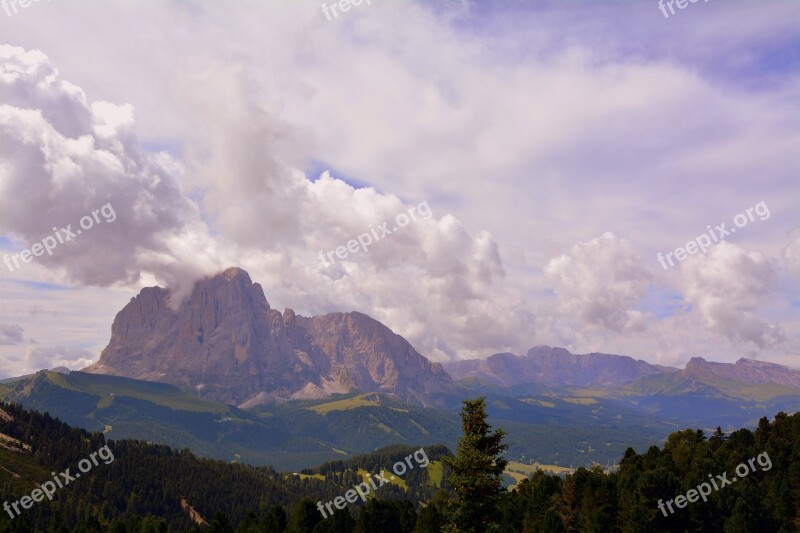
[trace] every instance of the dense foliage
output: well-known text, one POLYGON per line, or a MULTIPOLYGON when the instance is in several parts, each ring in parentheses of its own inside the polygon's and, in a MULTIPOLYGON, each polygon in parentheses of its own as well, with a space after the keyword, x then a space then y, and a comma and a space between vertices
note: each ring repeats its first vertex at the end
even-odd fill
MULTIPOLYGON (((107 531, 131 533, 167 531, 333 533, 367 532, 440 533, 451 518, 453 495, 444 491, 431 496, 425 477, 404 476, 409 483, 409 494, 396 487, 383 487, 364 505, 353 504, 323 520, 316 504, 344 494, 360 468, 386 467, 413 447, 382 449, 376 454, 325 464, 310 473, 319 477, 323 471, 326 479, 282 474, 266 467, 259 468, 196 458, 192 453, 137 441, 109 442, 116 458, 112 464, 98 466, 74 484, 59 490, 53 502, 42 501, 12 520, 4 513, 0 514, 0 533, 38 531, 107 531), (180 505, 183 498, 207 520, 209 525, 195 526, 180 505), (415 506, 419 499, 428 505, 415 506)), ((662 448, 652 447, 642 454, 629 449, 614 472, 582 468, 566 478, 538 473, 512 491, 502 493, 494 504, 501 531, 533 533, 576 531, 601 532, 787 532, 800 531, 800 415, 778 414, 773 422, 763 418, 755 431, 743 429, 726 435, 719 431, 708 437, 700 430, 687 430, 671 434, 662 448), (714 476, 727 472, 766 451, 773 467, 764 471, 760 466, 746 477, 710 493, 707 502, 695 501, 665 517, 658 507, 659 500, 672 500, 714 476)), ((16 421, 0 423, 0 432, 32 445, 32 454, 0 449, 0 466, 46 481, 49 473, 71 467, 105 444, 104 435, 71 428, 48 416, 0 404, 16 421)), ((35 487, 10 479, 0 471, 0 501, 15 501, 35 487)), ((439 448, 425 448, 432 462, 446 452, 439 448)))
POLYGON ((642 455, 629 448, 615 473, 604 473, 600 468, 582 469, 564 479, 538 473, 521 483, 518 490, 506 500, 503 510, 506 530, 545 533, 568 531, 604 532, 609 531, 634 532, 670 531, 737 533, 800 531, 800 414, 788 415, 780 412, 771 424, 766 418, 761 419, 755 433, 743 428, 727 436, 718 430, 708 439, 701 430, 689 430, 673 433, 662 448, 652 447, 642 455), (729 480, 739 464, 746 462, 764 452, 768 454, 772 467, 766 470, 758 462, 747 476, 711 492, 706 503, 701 499, 665 514, 657 508, 659 500, 672 500, 714 477, 727 472, 729 480))
MULTIPOLYGON (((96 466, 85 477, 58 491, 54 502, 42 501, 12 520, 7 513, 0 514, 0 531, 60 530, 64 526, 71 530, 98 531, 115 528, 120 531, 156 531, 163 527, 170 531, 184 531, 194 526, 180 504, 184 499, 216 528, 228 523, 264 529, 265 524, 285 524, 279 516, 289 516, 289 527, 293 527, 293 513, 307 497, 315 502, 332 500, 361 480, 351 471, 330 471, 326 479, 279 473, 272 469, 198 458, 188 450, 176 451, 165 446, 130 440, 108 442, 114 456, 113 463, 96 466), (339 484, 344 480, 353 484, 339 484)), ((26 411, 17 406, 0 403, 0 407, 16 419, 12 422, 0 421, 0 433, 32 445, 32 455, 0 448, 0 465, 14 472, 21 470, 15 464, 27 467, 39 484, 50 479, 49 473, 71 468, 74 474, 76 464, 106 444, 103 435, 73 428, 45 414, 26 411), (32 472, 29 465, 22 465, 23 459, 40 467, 32 472)), ((0 501, 16 502, 36 487, 32 482, 20 483, 11 478, 0 485, 0 501)), ((427 494, 431 489, 415 486, 415 482, 427 485, 427 479, 415 473, 404 477, 415 500, 417 490, 427 494)), ((416 448, 394 446, 390 452, 379 451, 378 456, 388 460, 398 455, 412 453, 416 448)), ((380 487, 380 498, 407 498, 406 494, 393 486, 380 487)), ((379 464, 377 459, 366 456, 351 459, 362 465, 379 464)), ((432 447, 431 453, 435 458, 443 454, 443 447, 432 447)), ((322 518, 314 505, 314 519, 322 518)), ((404 502, 402 512, 408 513, 404 502)))

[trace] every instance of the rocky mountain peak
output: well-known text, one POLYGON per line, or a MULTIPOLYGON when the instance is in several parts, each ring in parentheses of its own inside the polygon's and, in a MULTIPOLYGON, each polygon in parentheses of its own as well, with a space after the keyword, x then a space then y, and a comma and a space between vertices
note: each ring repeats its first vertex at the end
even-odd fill
POLYGON ((242 278, 246 283, 250 284, 252 283, 249 274, 244 270, 238 267, 230 267, 214 277, 221 277, 226 279, 230 281, 237 278, 242 278))
POLYGON ((696 356, 691 358, 687 363, 685 368, 686 370, 706 368, 711 364, 702 357, 696 356))
POLYGON ((250 405, 276 397, 318 397, 355 390, 395 394, 403 400, 425 405, 435 403, 451 387, 451 379, 441 368, 420 354, 404 339, 379 322, 361 313, 332 313, 324 316, 302 317, 287 307, 282 314, 270 308, 261 285, 253 283, 246 271, 235 267, 196 282, 190 295, 175 312, 167 306, 169 291, 157 287, 145 288, 118 313, 113 323, 111 339, 98 361, 85 371, 171 383, 220 401, 250 405))

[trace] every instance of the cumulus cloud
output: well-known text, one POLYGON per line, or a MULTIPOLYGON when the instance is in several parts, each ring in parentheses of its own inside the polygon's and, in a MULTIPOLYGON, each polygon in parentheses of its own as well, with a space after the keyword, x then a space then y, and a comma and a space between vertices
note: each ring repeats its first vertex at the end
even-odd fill
POLYGON ((0 324, 0 345, 14 345, 22 343, 24 331, 22 327, 14 324, 0 324))
POLYGON ((640 330, 644 327, 645 314, 634 308, 643 295, 651 276, 629 241, 617 237, 612 233, 606 233, 599 237, 575 244, 567 253, 551 259, 545 267, 545 273, 558 297, 558 308, 561 313, 582 320, 587 324, 618 332, 628 332, 640 330))
POLYGON ((99 102, 91 103, 78 87, 62 82, 44 54, 3 46, 3 86, 10 104, 0 107, 0 136, 10 150, 0 176, 2 227, 27 244, 41 239, 51 225, 73 222, 101 203, 112 203, 117 219, 40 258, 45 266, 64 269, 71 279, 87 284, 101 285, 153 277, 176 291, 175 306, 187 293, 193 280, 233 264, 245 267, 265 288, 270 300, 311 312, 362 310, 384 321, 435 360, 482 355, 498 346, 525 346, 533 329, 533 318, 520 297, 508 286, 497 245, 487 231, 469 232, 457 218, 445 213, 430 213, 361 252, 328 266, 320 261, 318 252, 331 250, 410 209, 416 203, 370 188, 357 188, 325 172, 313 180, 297 169, 302 135, 259 104, 259 85, 247 76, 246 69, 229 66, 222 77, 216 69, 187 72, 186 81, 206 87, 197 98, 186 98, 186 115, 196 117, 201 135, 188 137, 185 162, 142 150, 133 132, 133 106, 99 102), (14 201, 27 186, 26 202, 14 201))
POLYGON ((302 159, 296 143, 306 142, 301 131, 289 126, 260 105, 262 86, 247 76, 248 69, 231 66, 185 74, 185 81, 190 85, 203 82, 202 98, 186 99, 187 114, 201 122, 203 135, 191 137, 188 165, 202 182, 204 212, 242 265, 263 284, 271 302, 278 302, 308 311, 359 310, 372 315, 408 338, 423 353, 438 360, 482 355, 498 346, 519 346, 530 342, 534 320, 522 300, 506 282, 504 266, 496 243, 486 231, 469 232, 455 216, 438 212, 435 201, 406 226, 368 247, 330 265, 318 257, 388 221, 388 229, 394 228, 396 217, 427 201, 406 201, 394 194, 378 192, 373 187, 355 187, 325 171, 311 179, 296 168, 302 159), (218 76, 219 69, 225 69, 226 76, 218 76))
POLYGON ((778 325, 769 323, 759 318, 756 313, 759 307, 766 302, 776 283, 776 273, 767 258, 757 251, 749 251, 723 240, 706 255, 690 257, 681 266, 680 285, 685 301, 692 306, 692 313, 699 318, 705 328, 726 338, 735 343, 752 343, 761 348, 768 348, 786 340, 778 325))
POLYGON ((788 270, 796 276, 800 277, 800 229, 796 229, 792 231, 789 244, 784 248, 782 254, 787 266, 788 270))
POLYGON ((43 369, 59 367, 65 367, 72 370, 76 370, 84 368, 95 361, 95 356, 89 351, 81 348, 75 347, 53 346, 55 347, 37 348, 29 350, 25 357, 24 362, 28 371, 33 372, 43 369))
POLYGON ((164 153, 148 154, 141 149, 133 132, 134 114, 132 106, 100 102, 90 103, 81 88, 59 79, 58 73, 43 53, 4 45, 0 49, 0 119, 0 143, 2 147, 0 173, 0 228, 20 241, 24 248, 71 225, 73 231, 79 230, 79 220, 105 204, 110 204, 116 216, 115 220, 97 224, 82 235, 66 241, 51 253, 42 255, 35 260, 49 267, 63 270, 70 279, 84 284, 105 286, 117 282, 135 282, 145 269, 174 287, 184 286, 205 270, 190 261, 182 261, 174 245, 178 240, 203 244, 203 232, 196 207, 181 192, 173 172, 177 164, 164 153))

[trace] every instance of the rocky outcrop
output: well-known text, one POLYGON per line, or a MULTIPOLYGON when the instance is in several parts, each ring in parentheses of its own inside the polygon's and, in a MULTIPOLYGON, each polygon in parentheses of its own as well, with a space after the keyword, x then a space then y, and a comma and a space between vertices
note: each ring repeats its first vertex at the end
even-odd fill
POLYGON ((185 498, 181 498, 181 507, 184 512, 194 524, 201 526, 206 526, 209 524, 207 522, 193 506, 189 504, 188 500, 185 498))
POLYGON ((190 297, 174 312, 168 305, 169 291, 157 287, 145 288, 118 313, 113 323, 111 339, 98 361, 85 371, 174 384, 216 400, 249 406, 275 398, 317 398, 353 390, 390 393, 405 401, 422 405, 437 404, 451 386, 451 379, 439 364, 433 363, 420 354, 404 339, 379 322, 361 313, 332 313, 324 316, 302 317, 287 309, 282 313, 270 308, 261 286, 253 282, 245 271, 233 267, 220 274, 197 282, 190 297))

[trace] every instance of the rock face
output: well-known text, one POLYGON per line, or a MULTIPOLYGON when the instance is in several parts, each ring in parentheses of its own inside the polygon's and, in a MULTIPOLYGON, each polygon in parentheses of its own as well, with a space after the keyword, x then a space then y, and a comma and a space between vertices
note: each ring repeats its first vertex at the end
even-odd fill
POLYGON ((446 369, 455 379, 478 378, 503 386, 512 386, 522 384, 539 384, 553 386, 618 386, 630 383, 644 376, 669 372, 677 372, 677 369, 655 365, 626 356, 598 353, 581 355, 573 354, 562 348, 554 348, 547 346, 538 346, 529 350, 526 356, 519 356, 509 353, 494 354, 485 360, 469 360, 446 363, 446 369))
POLYGON ((206 397, 247 407, 275 398, 318 398, 354 390, 394 394, 404 401, 422 405, 438 405, 452 386, 452 380, 440 364, 431 362, 419 353, 404 339, 379 322, 361 313, 335 313, 312 317, 297 316, 290 308, 281 313, 270 308, 261 286, 253 282, 245 271, 233 267, 220 274, 197 282, 190 297, 175 312, 167 305, 168 291, 157 287, 145 288, 117 314, 112 327, 112 336, 99 361, 85 371, 169 383, 197 391, 206 397))

